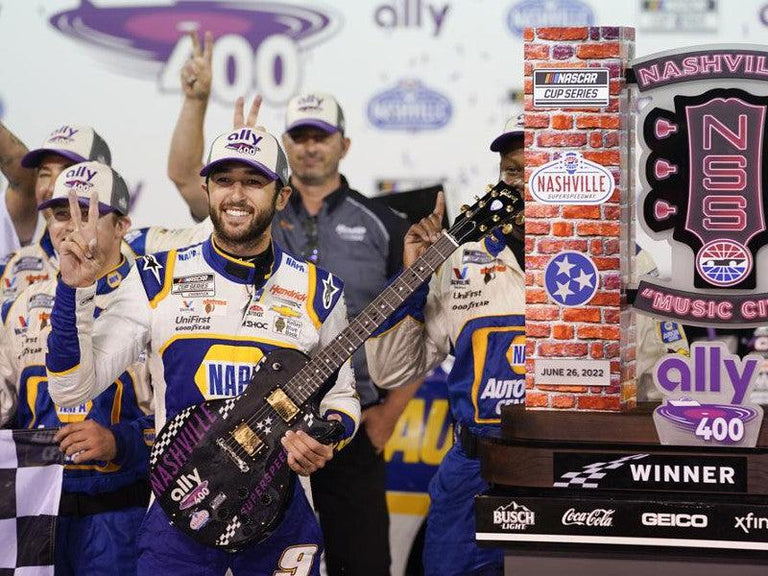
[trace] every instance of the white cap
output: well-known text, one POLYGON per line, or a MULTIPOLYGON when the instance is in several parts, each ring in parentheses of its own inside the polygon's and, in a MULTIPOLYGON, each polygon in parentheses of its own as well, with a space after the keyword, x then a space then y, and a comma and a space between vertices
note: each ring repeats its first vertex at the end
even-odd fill
POLYGON ((45 155, 51 153, 60 155, 74 162, 98 161, 107 165, 111 164, 111 154, 108 146, 101 136, 88 126, 74 126, 64 125, 53 132, 45 139, 40 148, 31 151, 22 158, 22 166, 29 168, 34 168, 38 166, 45 155))
POLYGON ((115 211, 123 215, 128 214, 130 196, 125 181, 113 168, 100 162, 90 161, 73 165, 60 173, 56 180, 52 197, 38 206, 38 210, 42 210, 56 204, 67 203, 70 190, 74 190, 77 195, 79 204, 85 207, 89 206, 91 194, 95 191, 99 195, 99 210, 101 214, 115 211))
POLYGON ((335 98, 329 94, 316 92, 294 97, 289 102, 286 113, 286 133, 296 128, 308 126, 318 128, 328 133, 339 132, 343 134, 345 130, 345 122, 342 110, 335 98))
POLYGON ((217 167, 226 162, 240 162, 251 166, 272 180, 279 180, 283 186, 288 184, 288 163, 285 155, 276 138, 269 133, 246 127, 222 134, 213 141, 206 164, 199 174, 206 177, 217 167))

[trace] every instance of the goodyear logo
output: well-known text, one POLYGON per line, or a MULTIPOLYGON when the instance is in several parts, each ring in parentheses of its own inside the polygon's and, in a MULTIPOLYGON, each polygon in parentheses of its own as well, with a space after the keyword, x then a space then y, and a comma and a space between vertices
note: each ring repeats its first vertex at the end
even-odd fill
POLYGON ((519 335, 514 337, 506 353, 506 357, 512 370, 516 374, 525 375, 526 367, 525 335, 519 335))
POLYGON ((214 345, 209 349, 195 374, 194 379, 196 385, 202 395, 206 400, 230 397, 242 394, 250 381, 256 365, 264 356, 262 351, 254 347, 223 345, 214 345))

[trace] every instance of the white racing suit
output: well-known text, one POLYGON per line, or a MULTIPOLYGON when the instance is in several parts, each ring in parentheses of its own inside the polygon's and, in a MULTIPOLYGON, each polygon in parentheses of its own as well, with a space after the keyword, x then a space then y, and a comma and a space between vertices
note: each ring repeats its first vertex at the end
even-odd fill
MULTIPOLYGON (((52 318, 53 328, 47 361, 52 397, 64 406, 76 405, 95 396, 150 344, 149 363, 155 397, 157 429, 184 408, 211 399, 231 397, 241 393, 250 380, 255 365, 267 353, 278 348, 293 348, 309 353, 329 343, 347 324, 342 281, 313 265, 291 257, 273 243, 274 261, 266 277, 257 277, 255 265, 232 258, 220 251, 210 237, 202 244, 140 258, 120 288, 118 301, 93 322, 93 287, 73 289, 59 282, 52 318)), ((140 534, 139 573, 190 574, 220 574, 229 567, 237 574, 271 574, 282 569, 297 574, 316 574, 321 544, 320 530, 298 482, 296 492, 281 524, 268 539, 233 555, 195 543, 171 525, 158 505, 151 507, 140 534)), ((348 361, 341 367, 335 383, 320 402, 320 414, 339 413, 349 438, 355 433, 361 415, 351 367, 348 361)))

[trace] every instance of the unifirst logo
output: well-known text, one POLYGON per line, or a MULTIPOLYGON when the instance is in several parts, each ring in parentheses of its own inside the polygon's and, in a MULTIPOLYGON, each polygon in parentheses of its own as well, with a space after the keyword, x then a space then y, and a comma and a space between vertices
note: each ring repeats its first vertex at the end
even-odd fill
POLYGON ((255 368, 264 355, 260 349, 248 346, 214 345, 209 349, 195 374, 194 379, 196 385, 201 394, 206 400, 232 397, 243 393, 250 382, 255 368))

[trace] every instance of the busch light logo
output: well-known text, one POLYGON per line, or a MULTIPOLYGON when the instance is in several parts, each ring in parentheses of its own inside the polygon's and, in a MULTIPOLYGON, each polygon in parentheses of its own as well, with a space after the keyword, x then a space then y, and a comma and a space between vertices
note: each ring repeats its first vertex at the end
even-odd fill
POLYGON ((385 91, 373 97, 367 108, 368 117, 372 124, 380 129, 414 131, 439 129, 448 123, 452 115, 452 106, 450 100, 441 94, 428 88, 416 80, 407 80, 401 82, 394 88, 385 91))
POLYGON ((263 136, 258 136, 251 130, 246 128, 241 130, 233 132, 227 137, 228 142, 225 146, 226 149, 229 149, 243 155, 254 155, 261 150, 258 146, 258 144, 263 138, 263 136))
POLYGON ((502 530, 517 531, 524 531, 529 527, 535 525, 535 513, 524 505, 520 505, 513 501, 507 505, 498 507, 493 513, 493 524, 500 527, 502 530))
POLYGON ((337 33, 341 26, 341 19, 326 8, 276 3, 180 0, 147 2, 132 6, 113 0, 96 3, 84 0, 78 7, 56 13, 50 18, 50 24, 64 34, 95 47, 116 71, 137 70, 136 61, 140 61, 139 74, 149 78, 158 78, 160 91, 180 92, 179 76, 181 68, 191 53, 192 43, 186 33, 191 30, 212 31, 214 38, 212 69, 212 96, 223 102, 233 102, 238 96, 255 89, 268 101, 282 104, 299 91, 302 75, 301 53, 337 33), (130 62, 119 61, 120 56, 130 62))
POLYGON ((47 143, 51 144, 56 143, 68 143, 74 140, 74 135, 79 131, 76 129, 68 126, 64 126, 52 132, 47 139, 47 143))
POLYGON ((594 13, 588 4, 579 0, 523 0, 512 6, 507 15, 507 26, 514 35, 522 38, 524 27, 558 27, 593 26, 595 19, 594 13))

